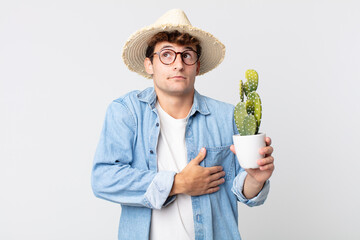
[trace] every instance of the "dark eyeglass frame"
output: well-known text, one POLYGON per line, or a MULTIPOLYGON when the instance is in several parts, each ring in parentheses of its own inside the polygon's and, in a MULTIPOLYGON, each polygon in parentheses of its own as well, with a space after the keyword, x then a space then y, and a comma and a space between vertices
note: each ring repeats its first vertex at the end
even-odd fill
POLYGON ((170 65, 175 62, 178 54, 182 55, 181 56, 181 59, 184 64, 190 66, 195 64, 199 61, 200 55, 199 53, 194 50, 190 49, 188 49, 182 52, 177 52, 171 49, 162 49, 161 51, 152 53, 150 57, 151 59, 156 53, 159 57, 159 60, 165 65, 170 65), (175 57, 173 61, 170 63, 165 63, 161 60, 160 53, 164 51, 170 51, 174 53, 175 53, 175 57), (196 61, 192 64, 189 64, 185 63, 183 54, 187 52, 195 52, 197 57, 196 61))

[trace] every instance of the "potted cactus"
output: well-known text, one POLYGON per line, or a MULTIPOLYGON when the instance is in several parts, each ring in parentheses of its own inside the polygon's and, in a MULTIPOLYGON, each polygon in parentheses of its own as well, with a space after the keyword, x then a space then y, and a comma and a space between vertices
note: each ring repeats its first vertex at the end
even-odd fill
POLYGON ((258 168, 257 160, 265 157, 259 153, 259 149, 266 146, 265 141, 266 133, 259 133, 260 123, 261 125, 262 109, 260 97, 256 91, 258 86, 258 73, 254 70, 246 70, 245 76, 247 81, 244 83, 240 79, 240 102, 236 106, 234 112, 234 118, 239 134, 233 136, 233 138, 236 154, 241 167, 246 168, 258 168), (245 102, 245 97, 247 98, 245 102))

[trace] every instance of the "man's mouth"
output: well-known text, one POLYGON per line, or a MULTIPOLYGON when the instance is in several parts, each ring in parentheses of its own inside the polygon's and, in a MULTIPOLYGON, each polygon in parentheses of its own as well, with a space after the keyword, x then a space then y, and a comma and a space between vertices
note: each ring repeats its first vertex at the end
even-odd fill
POLYGON ((177 75, 179 76, 174 76, 170 77, 170 79, 181 80, 181 79, 185 79, 185 77, 183 76, 177 75))

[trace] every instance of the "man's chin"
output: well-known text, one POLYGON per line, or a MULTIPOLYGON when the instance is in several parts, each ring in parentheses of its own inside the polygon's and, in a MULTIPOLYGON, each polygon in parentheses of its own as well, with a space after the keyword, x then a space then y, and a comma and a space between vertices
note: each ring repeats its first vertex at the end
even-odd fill
POLYGON ((168 91, 168 94, 174 96, 184 96, 192 94, 194 92, 194 88, 190 89, 173 89, 168 91))

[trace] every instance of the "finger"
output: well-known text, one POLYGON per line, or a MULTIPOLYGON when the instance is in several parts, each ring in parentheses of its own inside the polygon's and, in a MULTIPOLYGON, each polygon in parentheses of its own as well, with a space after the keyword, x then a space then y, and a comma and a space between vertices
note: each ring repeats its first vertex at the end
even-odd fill
POLYGON ((202 162, 206 155, 206 150, 203 146, 203 148, 201 148, 199 153, 195 158, 191 160, 191 162, 197 165, 198 165, 202 162))
POLYGON ((261 159, 260 158, 257 162, 258 165, 261 166, 268 164, 272 164, 274 162, 274 158, 271 156, 261 159))
POLYGON ((264 147, 259 150, 259 153, 262 155, 268 155, 270 156, 271 155, 273 151, 273 147, 269 146, 265 147, 264 147))
POLYGON ((235 148, 234 145, 232 145, 231 144, 230 149, 234 154, 236 154, 235 148))
POLYGON ((270 146, 272 141, 271 142, 271 138, 270 137, 266 137, 265 142, 266 142, 266 146, 270 146))
POLYGON ((212 181, 209 185, 209 187, 214 188, 212 187, 216 187, 224 183, 226 181, 224 180, 226 179, 222 178, 215 181, 212 181))
POLYGON ((212 175, 216 173, 220 172, 224 169, 223 168, 222 166, 214 166, 212 167, 207 167, 208 171, 209 169, 209 174, 212 175))
POLYGON ((260 166, 260 170, 263 171, 268 170, 269 172, 269 170, 273 171, 275 168, 274 164, 266 164, 268 165, 260 166))
POLYGON ((208 188, 210 189, 206 190, 206 194, 210 194, 216 192, 221 188, 217 186, 218 187, 208 188))
POLYGON ((211 175, 209 179, 210 179, 210 182, 215 181, 226 175, 225 171, 222 171, 211 175))

